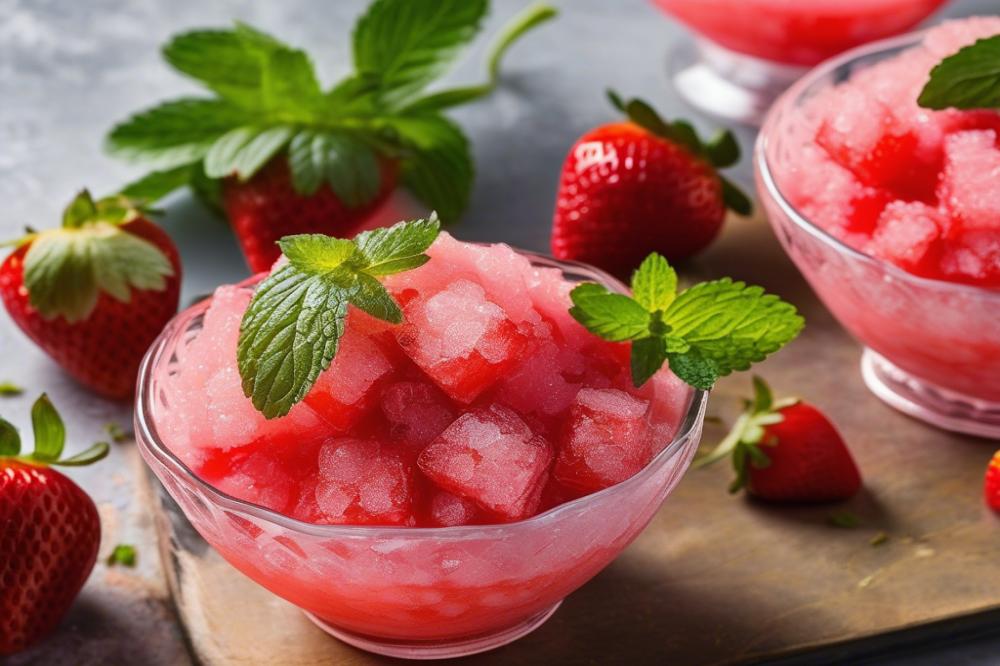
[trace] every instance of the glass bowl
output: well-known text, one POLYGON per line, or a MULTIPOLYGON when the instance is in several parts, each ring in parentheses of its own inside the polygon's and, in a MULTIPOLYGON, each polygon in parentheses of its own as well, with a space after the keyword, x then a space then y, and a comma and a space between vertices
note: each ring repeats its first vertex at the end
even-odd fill
POLYGON ((670 56, 670 73, 676 89, 694 107, 726 120, 758 126, 776 97, 811 67, 850 48, 910 30, 944 4, 944 0, 800 0, 653 0, 659 8, 696 32, 696 40, 681 40, 670 56))
MULTIPOLYGON (((508 524, 438 528, 419 528, 308 524, 225 494, 199 478, 165 446, 157 432, 157 419, 170 412, 156 377, 181 370, 177 353, 197 335, 209 302, 202 302, 177 315, 149 350, 140 369, 134 429, 141 454, 198 532, 231 564, 259 584, 302 609, 322 629, 353 646, 389 656, 429 659, 462 656, 498 647, 529 633, 552 615, 563 599, 603 569, 640 533, 685 472, 698 446, 708 393, 692 390, 677 434, 642 471, 618 485, 559 506, 528 519, 508 524)), ((560 268, 569 281, 594 280, 623 292, 624 286, 606 274, 586 266, 526 253, 535 265, 560 268)), ((250 290, 254 279, 242 283, 250 290)))
POLYGON ((786 199, 775 177, 774 166, 799 148, 793 138, 797 124, 807 117, 803 104, 818 92, 850 77, 852 73, 919 43, 924 33, 915 33, 861 47, 819 66, 788 90, 770 112, 756 144, 754 159, 758 193, 779 241, 828 309, 849 332, 863 344, 862 371, 865 383, 875 395, 899 410, 937 426, 959 432, 1000 439, 1000 290, 923 278, 846 245, 809 220, 786 199))

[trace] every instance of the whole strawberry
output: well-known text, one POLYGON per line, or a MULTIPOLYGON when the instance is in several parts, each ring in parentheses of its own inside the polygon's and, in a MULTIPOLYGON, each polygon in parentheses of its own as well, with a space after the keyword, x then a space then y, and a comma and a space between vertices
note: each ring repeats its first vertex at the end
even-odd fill
POLYGON ((36 449, 29 455, 21 455, 21 444, 17 429, 0 417, 0 572, 0 655, 9 655, 22 650, 52 631, 75 599, 94 566, 100 539, 100 521, 94 502, 78 485, 48 465, 78 466, 93 463, 108 454, 108 443, 99 443, 73 457, 61 459, 65 440, 65 431, 61 418, 44 394, 33 404, 32 415, 36 449))
POLYGON ((705 248, 719 233, 728 207, 743 216, 752 212, 749 198, 716 171, 739 161, 739 147, 730 131, 722 131, 708 143, 703 143, 691 125, 684 121, 665 122, 646 102, 635 99, 624 102, 611 91, 610 101, 627 116, 627 121, 603 125, 580 137, 570 150, 562 169, 557 195, 551 241, 554 257, 591 263, 621 277, 625 276, 653 251, 672 261, 684 260, 705 248))
POLYGON ((696 466, 703 466, 731 455, 736 477, 729 490, 733 493, 745 487, 748 493, 760 499, 782 502, 828 502, 848 499, 859 491, 862 482, 858 468, 840 435, 824 414, 811 405, 796 399, 788 399, 775 402, 770 389, 762 379, 754 377, 755 400, 746 402, 747 407, 729 434, 711 454, 697 461, 696 466))
POLYGON ((1000 513, 1000 451, 996 451, 987 467, 984 482, 984 497, 987 504, 994 511, 1000 513))
POLYGON ((147 219, 141 206, 121 195, 96 200, 84 189, 65 210, 62 228, 28 234, 0 266, 0 297, 14 322, 40 347, 79 382, 108 398, 127 399, 133 394, 138 367, 144 353, 177 309, 181 268, 177 249, 166 233, 147 219))
POLYGON ((441 75, 465 45, 474 38, 489 7, 489 0, 375 0, 357 23, 352 34, 354 71, 331 88, 322 89, 308 55, 242 23, 231 30, 199 30, 175 36, 162 50, 169 65, 208 88, 215 96, 173 100, 143 112, 111 130, 107 148, 117 155, 150 163, 161 169, 136 184, 137 190, 155 199, 187 183, 227 213, 251 270, 265 271, 279 256, 276 240, 288 235, 317 232, 347 238, 363 228, 369 216, 392 194, 398 180, 449 223, 467 206, 474 170, 468 144, 461 130, 441 111, 488 95, 496 86, 501 56, 524 32, 556 15, 552 8, 535 4, 513 19, 497 40, 488 62, 488 82, 426 94, 425 88, 441 75))

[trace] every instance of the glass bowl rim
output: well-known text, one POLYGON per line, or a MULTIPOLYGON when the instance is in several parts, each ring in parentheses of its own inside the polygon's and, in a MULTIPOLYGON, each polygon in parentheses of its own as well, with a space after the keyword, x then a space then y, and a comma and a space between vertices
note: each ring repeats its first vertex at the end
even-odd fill
POLYGON ((849 50, 816 66, 784 92, 769 111, 758 137, 754 150, 754 165, 764 191, 796 226, 841 254, 846 255, 856 261, 876 267, 895 279, 911 283, 922 288, 937 291, 962 293, 979 298, 1000 300, 1000 289, 924 277, 909 272, 890 262, 880 259, 848 245, 814 223, 785 197, 777 183, 768 158, 767 149, 772 139, 781 127, 778 123, 780 113, 796 105, 813 86, 839 68, 861 59, 885 52, 915 46, 921 42, 930 29, 923 29, 894 37, 875 41, 849 50))
MULTIPOLYGON (((506 523, 444 527, 413 527, 384 525, 316 524, 302 521, 260 505, 231 496, 201 478, 167 447, 159 436, 151 415, 151 372, 172 340, 184 332, 184 326, 208 309, 211 301, 209 297, 181 311, 171 319, 143 357, 138 374, 134 421, 137 445, 144 456, 151 456, 188 487, 223 509, 237 511, 297 533, 317 537, 389 537, 405 539, 438 538, 452 540, 488 538, 492 535, 555 521, 569 510, 597 501, 616 493, 627 493, 677 455, 691 439, 704 419, 709 391, 691 388, 688 406, 680 425, 672 440, 637 473, 620 483, 559 505, 523 520, 506 523)), ((618 291, 627 291, 623 283, 601 270, 581 262, 557 259, 542 253, 512 248, 516 252, 545 267, 577 270, 618 291)), ((249 286, 262 279, 263 272, 239 282, 234 286, 249 286)))

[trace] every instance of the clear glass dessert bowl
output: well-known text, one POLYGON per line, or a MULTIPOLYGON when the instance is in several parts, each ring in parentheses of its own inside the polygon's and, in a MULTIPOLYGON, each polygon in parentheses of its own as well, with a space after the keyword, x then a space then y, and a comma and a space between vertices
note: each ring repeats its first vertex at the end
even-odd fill
MULTIPOLYGON (((264 587, 302 609, 320 628, 355 647, 390 656, 429 659, 468 655, 504 645, 534 630, 553 614, 563 599, 603 569, 642 531, 685 472, 697 448, 704 420, 707 392, 690 390, 688 405, 675 436, 639 473, 619 484, 556 507, 523 521, 501 524, 435 528, 320 525, 303 522, 231 496, 201 479, 164 444, 157 426, 172 410, 156 378, 179 371, 184 348, 199 334, 208 300, 179 313, 149 350, 140 370, 134 430, 142 456, 200 534, 232 565, 264 587)), ((526 253, 535 265, 560 268, 569 281, 599 281, 619 291, 624 285, 593 268, 526 253)))
POLYGON ((944 4, 945 0, 665 0, 653 0, 659 8, 687 26, 695 33, 695 40, 680 40, 670 56, 670 72, 675 88, 692 106, 722 119, 758 126, 778 95, 813 66, 841 52, 873 40, 885 38, 911 29, 944 4))
POLYGON ((786 92, 770 111, 757 141, 754 161, 759 198, 783 247, 831 313, 864 347, 861 366, 865 383, 879 398, 905 413, 946 429, 1000 440, 1000 290, 921 277, 846 245, 809 219, 788 200, 779 183, 780 164, 799 148, 794 140, 796 124, 804 122, 807 101, 826 88, 843 81, 862 68, 895 55, 920 42, 924 33, 916 33, 864 46, 818 66, 786 92))

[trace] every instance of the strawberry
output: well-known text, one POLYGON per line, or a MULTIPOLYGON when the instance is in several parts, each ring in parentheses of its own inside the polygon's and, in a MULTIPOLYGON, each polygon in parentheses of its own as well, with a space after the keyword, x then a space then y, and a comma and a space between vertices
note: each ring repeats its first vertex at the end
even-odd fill
POLYGON ((466 206, 472 186, 473 164, 464 133, 441 112, 483 97, 496 88, 500 61, 507 48, 533 27, 555 16, 555 9, 536 4, 515 17, 501 33, 488 59, 489 78, 486 83, 428 93, 424 92, 477 34, 490 2, 482 0, 375 0, 352 30, 354 70, 333 87, 322 89, 307 54, 242 23, 231 30, 197 30, 175 36, 162 50, 169 65, 212 91, 213 97, 169 101, 132 117, 111 131, 107 148, 118 156, 149 162, 164 170, 151 173, 125 192, 156 198, 187 184, 227 214, 252 271, 265 270, 280 256, 275 242, 286 235, 317 232, 347 238, 357 233, 393 191, 398 179, 446 222, 454 221, 466 206))
POLYGON ((984 482, 984 497, 988 506, 996 512, 1000 513, 1000 451, 996 451, 987 467, 984 482))
POLYGON ((754 377, 755 396, 753 401, 746 401, 746 411, 738 420, 729 434, 712 453, 696 462, 699 467, 731 455, 737 475, 729 490, 734 493, 744 486, 750 495, 761 499, 782 502, 827 502, 847 499, 857 493, 862 483, 858 468, 840 435, 825 415, 814 407, 800 400, 788 399, 774 402, 770 388, 760 377, 754 377))
POLYGON ((730 131, 721 132, 704 144, 690 124, 680 120, 667 123, 645 102, 635 99, 624 102, 613 92, 608 93, 613 105, 626 115, 627 121, 603 125, 582 136, 571 148, 562 169, 556 202, 550 249, 557 258, 584 261, 624 278, 649 252, 657 252, 672 261, 683 260, 704 249, 719 234, 727 207, 743 215, 751 213, 751 202, 739 189, 716 171, 739 161, 739 147, 730 131))
POLYGON ((73 457, 61 459, 66 431, 61 419, 44 393, 34 404, 31 415, 34 427, 35 449, 31 455, 20 455, 21 444, 17 429, 0 417, 0 595, 0 655, 9 655, 24 649, 50 632, 64 615, 79 592, 94 566, 100 539, 100 521, 94 502, 79 486, 49 465, 79 466, 92 463, 107 455, 109 446, 102 442, 73 457))
POLYGON ((37 344, 79 382, 108 398, 126 399, 132 396, 141 357, 177 309, 181 268, 178 252, 167 234, 147 219, 141 206, 120 195, 94 201, 88 191, 82 191, 65 211, 62 228, 28 234, 0 266, 0 297, 14 322, 37 344))

